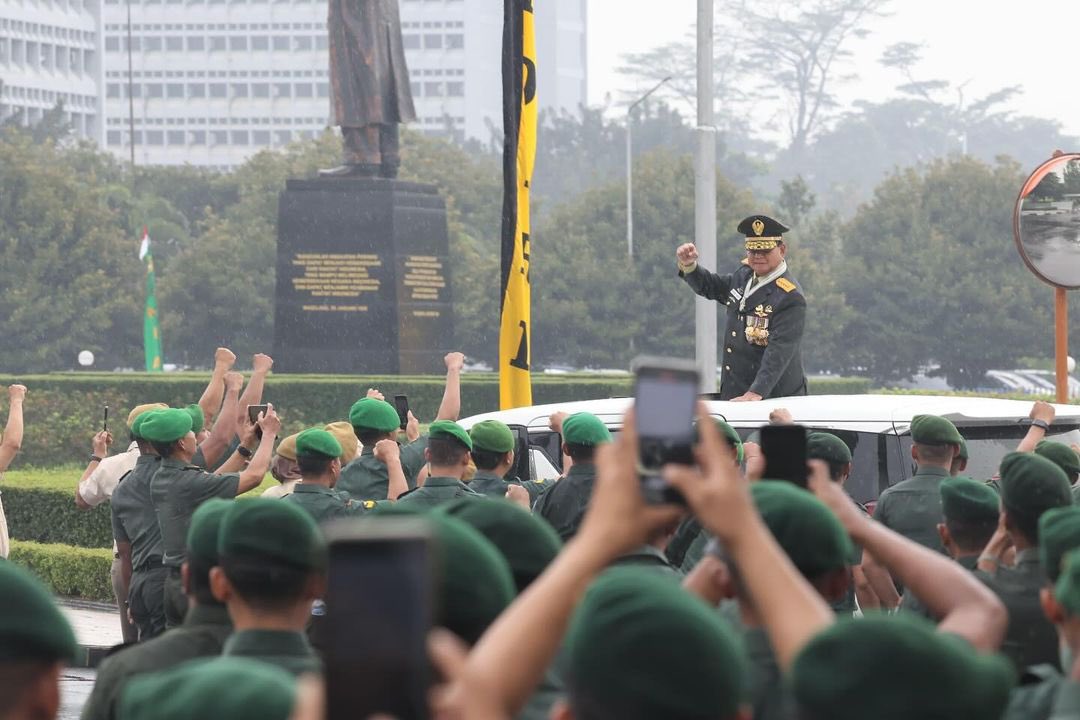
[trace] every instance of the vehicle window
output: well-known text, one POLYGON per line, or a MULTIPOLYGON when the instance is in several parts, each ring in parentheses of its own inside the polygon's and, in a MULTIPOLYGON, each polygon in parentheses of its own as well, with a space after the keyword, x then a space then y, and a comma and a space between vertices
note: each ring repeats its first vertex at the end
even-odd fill
MULTIPOLYGON (((1017 445, 1027 432, 1027 426, 1018 425, 989 427, 963 427, 959 428, 969 446, 969 464, 964 474, 978 480, 984 480, 996 476, 1001 460, 1006 454, 1015 450, 1017 445)), ((1062 426, 1054 425, 1047 439, 1069 445, 1080 444, 1080 426, 1062 426)))
POLYGON ((549 461, 545 452, 538 448, 530 448, 530 454, 531 472, 530 479, 535 480, 552 481, 556 479, 560 476, 559 470, 549 461))

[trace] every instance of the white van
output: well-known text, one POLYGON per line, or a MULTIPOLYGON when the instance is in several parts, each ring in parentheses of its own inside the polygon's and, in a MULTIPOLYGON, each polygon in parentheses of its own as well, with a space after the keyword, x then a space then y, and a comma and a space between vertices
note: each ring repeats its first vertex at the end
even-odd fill
MULTIPOLYGON (((910 420, 918 414, 942 415, 953 421, 968 442, 970 460, 965 474, 982 481, 995 475, 1002 456, 1013 450, 1028 430, 1031 402, 986 398, 943 396, 886 395, 815 395, 740 403, 706 400, 710 413, 731 423, 744 439, 767 422, 772 409, 788 408, 795 422, 813 429, 827 430, 841 436, 853 451, 853 472, 846 489, 859 502, 872 507, 884 489, 912 475, 910 420)), ((528 472, 532 478, 556 479, 560 473, 559 437, 548 429, 548 415, 558 411, 573 412, 588 411, 596 415, 616 434, 626 410, 632 403, 632 398, 615 398, 526 407, 474 416, 460 421, 467 428, 484 419, 495 419, 527 430, 530 453, 528 472)), ((1080 406, 1054 405, 1058 415, 1047 438, 1080 446, 1080 406)))

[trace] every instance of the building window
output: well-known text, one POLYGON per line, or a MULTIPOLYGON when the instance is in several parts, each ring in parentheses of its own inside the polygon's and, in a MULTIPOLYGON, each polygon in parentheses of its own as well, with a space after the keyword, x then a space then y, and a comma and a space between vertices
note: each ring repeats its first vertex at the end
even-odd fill
POLYGON ((160 52, 162 48, 162 38, 158 37, 150 36, 143 39, 143 49, 148 52, 160 52))
POLYGON ((203 51, 205 48, 205 38, 201 36, 190 36, 186 39, 188 51, 203 51))
POLYGON ((228 145, 228 131, 222 130, 211 131, 211 145, 228 145))
POLYGON ((464 34, 456 33, 446 35, 446 47, 449 49, 463 49, 465 46, 465 38, 464 34))
POLYGON ((212 98, 223 98, 227 97, 227 85, 224 83, 209 83, 209 96, 212 98))
POLYGON ((441 49, 443 46, 443 36, 439 34, 426 34, 424 37, 424 49, 441 49))
POLYGON ((276 144, 281 145, 285 145, 291 142, 291 132, 288 130, 278 130, 274 132, 276 144))
POLYGON ((107 86, 106 98, 118 98, 121 96, 120 87, 119 83, 108 83, 107 86))
POLYGON ((150 130, 146 132, 147 145, 160 146, 164 144, 164 133, 160 130, 150 130))
POLYGON ((246 36, 231 36, 229 39, 229 49, 233 51, 246 51, 248 46, 246 36))
POLYGON ((243 98, 248 97, 248 87, 246 83, 231 83, 231 96, 235 98, 243 98))
POLYGON ((447 95, 451 97, 463 97, 465 93, 464 82, 448 82, 446 85, 447 95))
POLYGON ((119 37, 110 36, 105 39, 105 50, 112 52, 118 52, 120 49, 120 41, 119 37))
POLYGON ((207 135, 206 131, 199 130, 189 132, 190 142, 193 145, 205 145, 207 135))
MULTIPOLYGON (((130 47, 133 52, 138 52, 141 48, 141 38, 137 37, 130 38, 130 47)), ((126 52, 128 46, 128 39, 124 38, 123 46, 126 52)))
POLYGON ((256 130, 252 132, 252 144, 259 146, 266 146, 270 145, 270 141, 271 135, 269 130, 256 130))
POLYGON ((167 144, 171 146, 183 146, 186 144, 185 139, 185 132, 181 130, 171 130, 167 132, 167 144))
POLYGON ((233 130, 231 133, 231 144, 236 145, 249 145, 249 132, 245 130, 233 130))
POLYGON ((270 88, 269 83, 253 83, 251 86, 251 92, 253 97, 260 98, 268 98, 270 95, 270 88))
POLYGON ((182 99, 184 96, 184 85, 181 83, 170 83, 166 85, 166 97, 173 99, 182 99))
POLYGON ((251 38, 251 49, 254 51, 265 51, 269 49, 269 36, 255 36, 251 38))
POLYGON ((183 50, 183 37, 177 36, 170 36, 165 38, 165 50, 172 52, 178 52, 183 50))
POLYGON ((158 83, 151 83, 146 85, 146 93, 145 97, 150 98, 161 98, 164 94, 164 88, 162 84, 158 83))
POLYGON ((206 86, 202 83, 189 83, 187 86, 187 96, 190 98, 204 98, 206 95, 206 86))
POLYGON ((404 49, 419 49, 421 45, 421 39, 419 34, 403 34, 402 39, 404 49))
POLYGON ((133 135, 133 141, 130 143, 138 146, 143 144, 143 131, 135 131, 133 135))
POLYGON ((313 42, 311 36, 296 36, 294 39, 294 50, 299 51, 310 51, 313 46, 313 42))
POLYGON ((309 98, 313 97, 312 85, 309 83, 299 83, 295 85, 295 97, 300 98, 309 98))
POLYGON ((444 95, 443 88, 443 84, 440 82, 426 82, 424 85, 424 96, 429 97, 441 97, 444 95))
POLYGON ((316 35, 315 38, 315 46, 317 50, 328 50, 329 44, 329 39, 327 35, 316 35))
POLYGON ((119 146, 122 141, 122 135, 121 131, 117 130, 111 130, 107 132, 107 144, 111 146, 119 146))
POLYGON ((278 51, 288 51, 290 48, 289 36, 273 36, 273 50, 278 51))
POLYGON ((209 48, 211 52, 218 51, 222 51, 226 50, 226 38, 223 36, 211 36, 209 39, 209 48))
POLYGON ((275 83, 274 87, 275 91, 275 97, 282 98, 287 98, 291 96, 292 85, 288 83, 275 83))
POLYGON ((329 97, 329 87, 328 83, 317 83, 317 96, 321 98, 329 97))

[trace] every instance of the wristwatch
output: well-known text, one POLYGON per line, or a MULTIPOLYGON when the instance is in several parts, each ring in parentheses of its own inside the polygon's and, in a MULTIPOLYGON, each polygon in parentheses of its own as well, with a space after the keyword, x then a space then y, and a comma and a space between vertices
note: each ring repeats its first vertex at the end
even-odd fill
POLYGON ((236 451, 243 457, 249 459, 253 456, 254 452, 251 450, 243 446, 239 446, 236 451))
POLYGON ((102 458, 94 454, 91 454, 89 458, 90 463, 91 462, 96 462, 100 463, 102 460, 102 458))
POLYGON ((1049 431, 1051 425, 1045 421, 1041 419, 1032 419, 1029 425, 1040 428, 1045 431, 1049 431))

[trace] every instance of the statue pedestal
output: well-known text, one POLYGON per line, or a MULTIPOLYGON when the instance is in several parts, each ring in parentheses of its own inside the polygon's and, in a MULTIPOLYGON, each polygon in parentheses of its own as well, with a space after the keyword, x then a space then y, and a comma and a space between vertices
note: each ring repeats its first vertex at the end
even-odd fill
POLYGON ((451 348, 453 333, 448 265, 448 234, 445 202, 434 186, 375 178, 319 178, 289 181, 279 200, 274 349, 275 371, 302 373, 387 374, 444 373, 443 357, 451 348))

